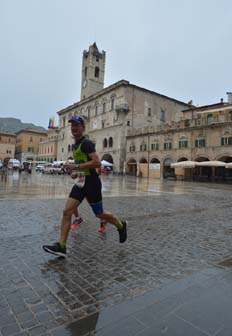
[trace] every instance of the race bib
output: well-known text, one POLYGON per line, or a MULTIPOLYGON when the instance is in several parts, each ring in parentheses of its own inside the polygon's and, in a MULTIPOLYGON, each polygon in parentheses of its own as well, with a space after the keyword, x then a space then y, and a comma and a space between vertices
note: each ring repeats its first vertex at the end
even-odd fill
POLYGON ((79 188, 83 188, 85 184, 85 174, 82 172, 78 172, 77 175, 77 179, 76 177, 75 183, 79 188))

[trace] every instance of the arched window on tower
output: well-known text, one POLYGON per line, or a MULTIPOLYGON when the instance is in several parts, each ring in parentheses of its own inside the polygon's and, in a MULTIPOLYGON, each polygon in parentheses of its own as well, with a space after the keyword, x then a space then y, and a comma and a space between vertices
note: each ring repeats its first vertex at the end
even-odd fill
POLYGON ((111 136, 109 139, 109 147, 113 147, 113 138, 111 136))
POLYGON ((95 67, 95 77, 98 78, 99 78, 99 67, 95 67))
POLYGON ((106 148, 107 146, 107 140, 108 139, 104 138, 103 143, 103 148, 106 148))
POLYGON ((84 74, 86 78, 87 76, 87 67, 85 67, 84 74))

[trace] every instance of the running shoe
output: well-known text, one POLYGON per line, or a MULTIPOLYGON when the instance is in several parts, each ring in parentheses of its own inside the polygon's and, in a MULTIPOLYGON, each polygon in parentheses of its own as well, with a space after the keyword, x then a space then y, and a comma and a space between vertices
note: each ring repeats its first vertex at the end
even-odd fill
POLYGON ((44 251, 45 251, 52 254, 63 257, 67 256, 66 255, 66 248, 63 248, 61 247, 59 242, 57 243, 52 244, 54 245, 44 245, 43 247, 44 251))
POLYGON ((80 217, 76 217, 73 221, 72 226, 71 224, 71 229, 77 229, 79 225, 83 222, 83 219, 80 217))
POLYGON ((103 220, 100 222, 100 225, 98 229, 98 233, 99 232, 101 233, 105 231, 106 227, 107 221, 103 220))
POLYGON ((119 242, 122 243, 126 241, 127 239, 127 228, 128 224, 127 221, 121 221, 121 222, 123 225, 122 229, 118 229, 119 235, 119 242))

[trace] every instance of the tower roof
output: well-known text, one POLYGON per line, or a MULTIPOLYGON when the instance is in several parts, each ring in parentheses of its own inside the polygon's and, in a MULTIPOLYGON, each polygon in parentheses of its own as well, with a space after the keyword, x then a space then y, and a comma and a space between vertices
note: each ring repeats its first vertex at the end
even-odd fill
POLYGON ((103 52, 99 51, 99 50, 95 41, 93 44, 89 46, 89 50, 87 52, 85 49, 83 53, 85 57, 88 57, 89 54, 91 54, 95 56, 99 56, 97 57, 101 58, 105 57, 105 51, 101 51, 103 52))
POLYGON ((89 47, 92 47, 97 51, 99 52, 98 48, 96 44, 96 42, 95 42, 89 47))

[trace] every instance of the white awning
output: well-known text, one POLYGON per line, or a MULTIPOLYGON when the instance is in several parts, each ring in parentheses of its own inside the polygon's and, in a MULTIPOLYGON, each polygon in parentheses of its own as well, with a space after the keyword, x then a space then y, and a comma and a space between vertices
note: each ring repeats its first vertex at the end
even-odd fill
POLYGON ((105 160, 102 160, 101 163, 102 166, 106 166, 111 167, 113 166, 113 164, 105 160))
POLYGON ((171 164, 171 167, 174 168, 194 168, 196 166, 196 162, 192 161, 189 161, 185 160, 187 161, 182 161, 174 163, 171 164))
POLYGON ((226 165, 226 163, 221 161, 203 161, 201 162, 196 162, 196 166, 201 166, 216 167, 225 167, 226 165))

